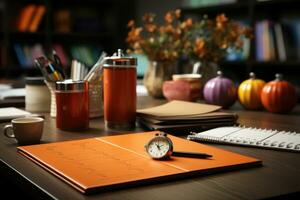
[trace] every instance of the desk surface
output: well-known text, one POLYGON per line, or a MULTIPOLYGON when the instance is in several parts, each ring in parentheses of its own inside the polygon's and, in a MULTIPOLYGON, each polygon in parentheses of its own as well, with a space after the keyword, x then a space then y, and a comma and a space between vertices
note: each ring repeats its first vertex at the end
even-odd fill
MULTIPOLYGON (((13 140, 7 138, 0 134, 0 176, 5 176, 15 183, 22 186, 26 191, 34 196, 41 196, 43 200, 47 197, 57 199, 163 199, 167 200, 186 199, 259 199, 285 195, 289 194, 300 195, 300 157, 298 153, 287 152, 245 147, 231 146, 212 144, 213 146, 250 156, 263 160, 263 167, 254 168, 203 176, 199 176, 192 178, 137 187, 113 191, 87 196, 83 195, 59 179, 53 176, 35 164, 17 153, 16 149, 17 145, 13 140)), ((229 111, 236 112, 239 116, 238 122, 244 125, 266 128, 295 131, 300 132, 300 106, 298 105, 294 111, 288 115, 284 115, 274 114, 263 111, 246 111, 237 104, 229 111)), ((55 119, 46 114, 46 121, 42 141, 46 143, 51 142, 61 141, 117 134, 117 131, 105 130, 102 118, 90 121, 90 129, 85 132, 76 133, 60 131, 56 129, 55 119)), ((163 100, 155 100, 149 97, 138 97, 139 108, 149 107, 163 103, 163 100)), ((6 123, 1 123, 1 130, 6 123)), ((142 131, 140 127, 134 131, 142 131)))

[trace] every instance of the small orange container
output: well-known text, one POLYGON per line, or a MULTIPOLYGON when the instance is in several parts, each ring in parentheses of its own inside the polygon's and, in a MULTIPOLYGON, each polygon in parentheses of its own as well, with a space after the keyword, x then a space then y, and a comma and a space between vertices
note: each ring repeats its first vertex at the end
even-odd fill
POLYGON ((136 111, 136 71, 137 59, 132 57, 125 57, 120 49, 111 57, 106 57, 105 60, 103 76, 104 108, 104 118, 106 127, 114 129, 129 129, 135 127, 136 111))
POLYGON ((88 82, 84 81, 78 81, 67 80, 63 81, 56 82, 56 104, 57 108, 56 121, 57 128, 68 131, 78 131, 87 129, 89 126, 89 103, 88 82))

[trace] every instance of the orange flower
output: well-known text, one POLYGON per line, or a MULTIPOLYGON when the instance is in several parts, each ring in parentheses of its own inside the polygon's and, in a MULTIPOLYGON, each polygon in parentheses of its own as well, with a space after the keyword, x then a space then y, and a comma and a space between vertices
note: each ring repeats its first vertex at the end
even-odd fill
POLYGON ((130 32, 129 30, 128 36, 126 41, 129 43, 138 41, 139 39, 140 41, 140 34, 142 30, 142 28, 133 28, 130 32))
POLYGON ((151 33, 155 32, 157 28, 157 26, 153 24, 149 24, 145 25, 146 30, 151 33))
POLYGON ((184 44, 184 49, 187 49, 191 47, 191 42, 190 41, 186 41, 184 44))
POLYGON ((224 25, 228 20, 228 18, 224 15, 226 14, 220 14, 222 15, 218 15, 216 18, 216 25, 217 29, 221 29, 225 26, 224 25))
POLYGON ((184 30, 186 30, 192 27, 193 26, 193 22, 191 18, 188 19, 180 24, 180 28, 184 30))
POLYGON ((174 31, 174 27, 170 24, 165 27, 164 32, 169 33, 173 33, 174 31))
POLYGON ((205 42, 203 38, 197 38, 195 44, 197 49, 201 49, 200 50, 204 48, 205 42))
POLYGON ((221 44, 220 47, 222 49, 227 49, 228 47, 227 43, 225 42, 221 44))
POLYGON ((167 12, 164 19, 165 19, 166 23, 171 24, 173 22, 174 18, 173 14, 171 13, 173 12, 168 11, 170 12, 167 12))
POLYGON ((127 27, 131 28, 135 26, 135 24, 134 20, 130 20, 127 25, 127 27))
POLYGON ((176 9, 178 10, 175 10, 175 14, 176 18, 180 18, 181 14, 181 10, 180 9, 176 9))
POLYGON ((197 38, 195 42, 195 45, 194 50, 195 54, 199 56, 201 58, 203 57, 206 51, 205 48, 205 42, 203 38, 197 38))
POLYGON ((154 22, 155 14, 151 13, 147 13, 143 16, 142 20, 147 23, 153 23, 154 22))
POLYGON ((193 25, 193 20, 190 18, 189 18, 185 21, 186 23, 187 28, 191 28, 193 25))
POLYGON ((219 23, 224 23, 228 21, 228 19, 225 15, 224 13, 221 14, 216 17, 216 22, 219 23))

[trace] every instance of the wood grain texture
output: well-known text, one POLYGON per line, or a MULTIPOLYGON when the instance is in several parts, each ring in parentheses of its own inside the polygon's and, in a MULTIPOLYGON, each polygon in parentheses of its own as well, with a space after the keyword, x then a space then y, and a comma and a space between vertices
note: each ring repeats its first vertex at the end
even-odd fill
MULTIPOLYGON (((300 158, 298 153, 253 148, 212 144, 213 146, 263 160, 263 167, 235 171, 203 176, 198 176, 181 180, 137 187, 101 193, 89 196, 84 196, 57 178, 25 158, 19 155, 16 150, 17 144, 12 140, 7 138, 2 134, 0 134, 0 175, 6 174, 11 181, 24 187, 26 187, 26 191, 34 197, 44 195, 50 198, 65 199, 162 199, 169 200, 186 199, 259 199, 279 196, 289 194, 300 193, 300 158)), ((237 103, 228 111, 235 112, 239 115, 238 123, 248 126, 253 126, 261 128, 271 128, 281 130, 287 130, 300 132, 300 107, 299 105, 288 115, 274 114, 264 111, 246 111, 237 103)), ((90 121, 90 129, 85 132, 69 132, 61 131, 56 129, 55 119, 46 114, 46 121, 42 141, 43 143, 95 137, 125 133, 130 131, 121 131, 105 130, 102 118, 97 119, 90 121)), ((138 108, 144 108, 159 105, 166 102, 163 100, 152 99, 151 97, 140 97, 138 100, 138 108)), ((143 129, 137 127, 134 131, 138 132, 143 129)), ((6 123, 1 123, 0 128, 2 129, 6 123)))

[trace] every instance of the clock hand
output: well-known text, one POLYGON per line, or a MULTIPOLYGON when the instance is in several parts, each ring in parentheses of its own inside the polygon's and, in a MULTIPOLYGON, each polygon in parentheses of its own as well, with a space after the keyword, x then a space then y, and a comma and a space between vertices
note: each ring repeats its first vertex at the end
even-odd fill
POLYGON ((158 150, 160 150, 160 146, 158 144, 157 146, 158 150))
POLYGON ((155 143, 155 144, 158 150, 160 150, 160 147, 158 142, 155 143))

